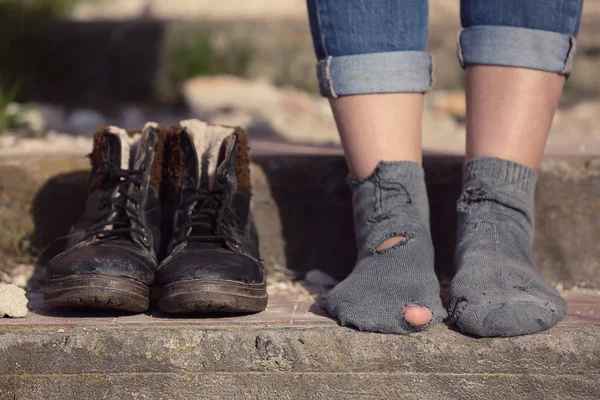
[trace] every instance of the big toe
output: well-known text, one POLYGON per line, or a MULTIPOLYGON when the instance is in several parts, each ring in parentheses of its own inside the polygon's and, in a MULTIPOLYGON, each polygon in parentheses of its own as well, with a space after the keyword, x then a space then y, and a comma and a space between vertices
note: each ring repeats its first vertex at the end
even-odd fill
POLYGON ((410 305, 404 308, 403 315, 394 310, 387 310, 374 307, 367 307, 350 303, 340 303, 334 304, 327 302, 327 310, 330 314, 338 319, 341 325, 355 328, 362 331, 385 333, 406 334, 423 330, 434 319, 432 311, 428 308, 422 306, 410 305))
POLYGON ((427 324, 432 321, 433 315, 430 309, 426 307, 414 305, 408 305, 403 311, 403 315, 405 320, 414 326, 422 326, 427 324))
POLYGON ((463 332, 483 337, 508 336, 517 336, 541 332, 554 326, 564 317, 566 305, 551 303, 531 296, 529 299, 510 300, 492 304, 487 303, 469 302, 465 304, 460 312, 456 313, 455 322, 459 329, 463 332))

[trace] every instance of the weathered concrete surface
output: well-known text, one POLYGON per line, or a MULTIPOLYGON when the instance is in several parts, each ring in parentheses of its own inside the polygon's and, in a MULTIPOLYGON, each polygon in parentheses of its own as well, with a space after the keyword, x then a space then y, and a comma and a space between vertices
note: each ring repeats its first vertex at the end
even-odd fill
MULTIPOLYGON (((262 254, 271 275, 291 274, 301 276, 310 269, 319 269, 341 278, 351 270, 355 255, 350 194, 346 181, 347 170, 341 155, 282 155, 272 154, 255 155, 252 171, 254 190, 253 208, 261 237, 262 254)), ((600 234, 600 157, 549 156, 543 163, 537 191, 535 251, 539 268, 545 279, 568 287, 574 285, 591 288, 600 288, 600 250, 596 242, 600 234)), ((14 227, 4 231, 0 243, 9 243, 0 248, 0 261, 16 257, 14 243, 30 236, 34 248, 41 249, 41 262, 62 249, 60 237, 66 234, 82 208, 87 174, 80 169, 88 164, 84 158, 71 156, 0 158, 0 225, 14 227)), ((436 249, 436 269, 443 280, 449 279, 453 272, 453 252, 456 232, 455 203, 460 193, 462 158, 453 156, 427 156, 424 161, 431 205, 432 232, 436 249)))
POLYGON ((365 333, 338 326, 319 306, 321 299, 301 283, 269 284, 269 305, 263 313, 239 316, 166 316, 153 309, 143 314, 127 314, 111 311, 53 309, 44 303, 40 291, 29 291, 30 313, 25 319, 0 319, 0 399, 188 399, 203 398, 226 399, 453 399, 523 399, 598 399, 600 389, 600 296, 574 291, 565 294, 568 305, 567 317, 554 329, 533 336, 499 339, 475 339, 458 333, 443 325, 435 326, 427 332, 406 336, 365 333))
POLYGON ((31 263, 35 261, 35 253, 39 250, 54 252, 61 248, 60 236, 65 235, 81 211, 85 197, 87 172, 81 170, 89 167, 89 160, 82 156, 56 157, 41 156, 36 158, 26 157, 0 158, 0 268, 7 272, 21 263, 31 263), (54 218, 47 225, 39 220, 45 218, 54 218))
POLYGON ((336 326, 306 324, 271 326, 230 324, 225 320, 220 324, 209 327, 200 327, 191 322, 161 324, 62 326, 2 326, 0 342, 0 375, 108 373, 195 373, 229 372, 233 373, 256 372, 332 372, 407 373, 482 374, 486 373, 507 374, 571 375, 600 374, 600 329, 596 326, 563 326, 536 335, 503 339, 474 339, 453 331, 443 325, 434 327, 426 332, 404 336, 364 333, 336 326))
POLYGON ((442 325, 425 333, 403 336, 362 333, 340 327, 307 324, 295 326, 228 325, 227 322, 207 329, 183 322, 165 326, 149 325, 14 327, 0 329, 0 392, 9 398, 28 399, 126 399, 133 398, 162 399, 197 398, 300 399, 396 398, 423 399, 472 398, 477 399, 519 398, 546 399, 597 399, 600 395, 600 331, 597 326, 559 327, 541 334, 509 339, 473 339, 454 332, 442 325))
POLYGON ((493 374, 379 373, 230 373, 191 374, 183 373, 137 373, 133 374, 93 374, 30 376, 19 378, 7 377, 4 391, 9 399, 41 399, 50 400, 81 399, 108 399, 112 400, 139 399, 165 400, 182 399, 252 399, 307 399, 311 400, 388 399, 426 400, 469 399, 487 400, 508 399, 551 399, 595 400, 599 397, 597 375, 572 375, 552 376, 531 374, 527 375, 493 374))

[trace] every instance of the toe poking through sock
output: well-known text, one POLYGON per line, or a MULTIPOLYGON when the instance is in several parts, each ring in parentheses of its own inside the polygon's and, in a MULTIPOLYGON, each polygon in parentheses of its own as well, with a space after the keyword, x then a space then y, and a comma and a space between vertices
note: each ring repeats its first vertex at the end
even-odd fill
POLYGON ((414 326, 422 326, 427 324, 431 322, 433 317, 432 313, 430 309, 426 307, 415 305, 410 305, 403 309, 403 315, 405 320, 414 326))

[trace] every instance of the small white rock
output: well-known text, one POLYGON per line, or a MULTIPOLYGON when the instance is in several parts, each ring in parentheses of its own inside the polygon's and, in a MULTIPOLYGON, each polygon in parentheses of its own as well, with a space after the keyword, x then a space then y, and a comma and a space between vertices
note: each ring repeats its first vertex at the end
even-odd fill
POLYGON ((260 114, 269 113, 281 106, 282 92, 269 82, 262 80, 251 80, 229 75, 222 75, 214 77, 199 77, 188 80, 183 86, 183 95, 187 105, 195 113, 200 114, 208 112, 212 113, 220 109, 241 109, 250 114, 260 114))
POLYGON ((17 286, 21 288, 25 288, 29 280, 33 275, 35 268, 32 264, 20 264, 15 267, 11 269, 9 274, 3 274, 3 279, 5 283, 9 283, 17 286))
POLYGON ((97 111, 89 109, 76 109, 69 114, 66 121, 66 128, 70 134, 83 134, 91 137, 97 129, 102 125, 106 123, 106 117, 97 111))
POLYGON ((28 312, 28 308, 27 307, 28 301, 25 290, 22 289, 12 284, 0 283, 0 317, 6 316, 16 318, 22 318, 26 316, 28 312))
POLYGON ((44 120, 45 125, 45 129, 50 130, 63 130, 65 127, 65 114, 64 110, 60 107, 52 104, 39 104, 38 108, 44 120))
POLYGON ((43 133, 46 127, 46 123, 43 115, 39 109, 34 107, 23 110, 21 113, 20 119, 31 131, 37 133, 43 133))
POLYGON ((21 105, 17 103, 9 103, 5 108, 4 112, 8 115, 17 115, 21 110, 21 105))
POLYGON ((121 119, 117 125, 122 127, 125 129, 137 129, 143 126, 147 120, 146 116, 140 107, 131 106, 124 108, 121 114, 121 119))
POLYGON ((3 134, 1 135, 0 136, 0 149, 5 149, 14 147, 17 144, 18 138, 16 135, 10 134, 3 134))

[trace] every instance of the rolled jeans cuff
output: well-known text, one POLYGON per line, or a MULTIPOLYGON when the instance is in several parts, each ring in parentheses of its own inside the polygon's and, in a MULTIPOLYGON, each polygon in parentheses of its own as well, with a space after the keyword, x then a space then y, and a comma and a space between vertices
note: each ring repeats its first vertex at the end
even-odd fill
POLYGON ((568 77, 572 69, 576 48, 576 41, 575 37, 565 34, 555 32, 517 27, 480 25, 467 28, 460 32, 457 40, 458 56, 460 64, 464 68, 469 65, 494 65, 532 69, 557 73, 568 77))
POLYGON ((318 62, 317 69, 321 94, 326 97, 336 98, 340 96, 347 95, 385 93, 423 93, 428 91, 432 84, 432 62, 430 54, 423 51, 399 51, 395 52, 387 52, 344 56, 328 57, 318 62))

